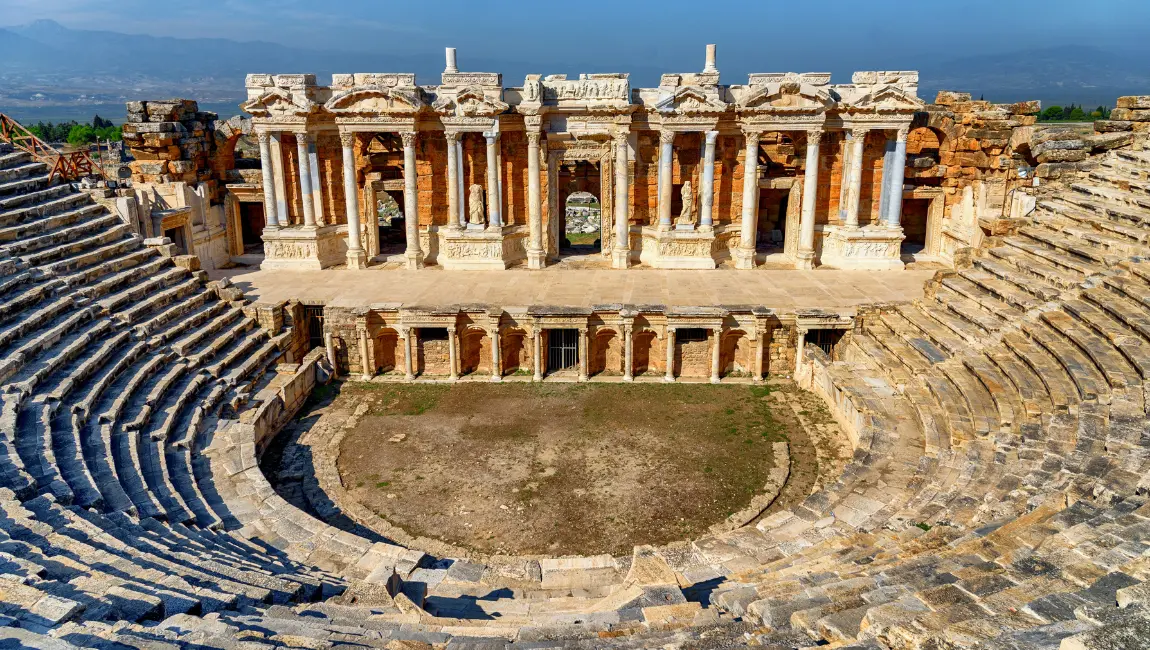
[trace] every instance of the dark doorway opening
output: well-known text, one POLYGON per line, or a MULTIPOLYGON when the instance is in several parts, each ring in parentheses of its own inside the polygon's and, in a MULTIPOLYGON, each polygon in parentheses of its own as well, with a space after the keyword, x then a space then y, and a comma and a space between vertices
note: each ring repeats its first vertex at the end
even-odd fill
POLYGON ((834 361, 836 358, 835 351, 846 330, 838 329, 815 329, 807 332, 805 340, 816 345, 834 361))
POLYGON ((923 252, 926 244, 928 217, 931 199, 903 199, 901 223, 905 237, 900 251, 904 254, 914 254, 923 252))
POLYGON ((304 319, 309 340, 308 349, 325 346, 324 337, 324 307, 321 305, 304 305, 304 319))
POLYGON ((578 342, 579 332, 575 329, 553 329, 548 331, 548 345, 547 368, 548 373, 576 368, 579 362, 578 351, 578 342))
POLYGON ((789 206, 790 189, 760 189, 756 239, 756 249, 761 251, 772 249, 782 249, 785 240, 787 213, 789 206))
POLYGON ((189 254, 189 250, 184 235, 184 227, 179 227, 166 230, 164 236, 171 240, 172 243, 176 245, 181 254, 189 254))
POLYGON ((256 202, 240 202, 239 206, 242 244, 244 254, 263 254, 262 234, 265 224, 264 204, 256 202))

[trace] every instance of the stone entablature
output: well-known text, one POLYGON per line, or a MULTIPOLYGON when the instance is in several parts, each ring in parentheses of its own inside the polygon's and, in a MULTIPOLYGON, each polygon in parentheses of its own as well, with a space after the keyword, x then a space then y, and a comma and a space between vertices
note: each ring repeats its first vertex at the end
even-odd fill
POLYGON ((663 268, 712 268, 730 256, 739 268, 753 268, 762 253, 758 222, 760 190, 780 164, 804 178, 798 235, 787 238, 783 257, 803 269, 816 262, 816 225, 834 226, 849 210, 842 206, 864 194, 885 193, 881 215, 870 214, 870 224, 899 236, 900 183, 888 179, 902 179, 908 128, 924 104, 917 96, 918 73, 902 71, 858 72, 848 84, 833 84, 826 73, 755 73, 742 85, 722 85, 712 45, 702 72, 665 73, 656 88, 633 88, 628 74, 528 75, 521 86, 505 88, 500 73, 460 71, 451 48, 439 85, 418 85, 413 73, 335 74, 329 86, 318 85, 313 74, 249 74, 245 104, 267 156, 265 207, 269 229, 348 224, 347 266, 360 269, 378 250, 373 206, 365 205, 365 185, 384 159, 368 151, 379 138, 402 138, 407 268, 436 263, 449 268, 472 268, 452 260, 490 258, 491 236, 455 234, 455 230, 474 231, 476 204, 482 202, 482 227, 494 233, 514 225, 526 233, 521 245, 505 246, 502 267, 524 258, 531 269, 558 258, 557 223, 562 221, 563 169, 578 162, 567 153, 582 148, 597 150, 588 162, 599 184, 588 188, 603 205, 601 249, 616 269, 638 261, 663 268), (846 173, 837 151, 847 135, 885 137, 890 154, 884 157, 887 180, 846 173), (838 211, 821 203, 821 187, 867 182, 867 190, 844 192, 838 211), (806 142, 806 156, 786 153, 782 164, 769 147, 792 147, 806 142), (718 236, 738 229, 738 242, 718 236), (342 195, 343 204, 315 199, 342 195), (831 176, 818 178, 821 167, 831 176))

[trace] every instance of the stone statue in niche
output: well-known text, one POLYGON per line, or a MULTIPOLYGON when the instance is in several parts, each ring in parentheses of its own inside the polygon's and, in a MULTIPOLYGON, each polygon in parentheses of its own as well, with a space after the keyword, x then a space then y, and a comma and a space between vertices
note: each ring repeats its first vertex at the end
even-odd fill
POLYGON ((468 208, 468 219, 469 229, 484 228, 486 221, 486 213, 485 209, 483 188, 477 184, 472 184, 469 189, 468 208))
POLYGON ((689 180, 683 184, 681 192, 682 208, 680 215, 676 220, 676 229, 681 230, 688 230, 694 228, 696 216, 695 209, 695 200, 693 188, 691 182, 689 180))

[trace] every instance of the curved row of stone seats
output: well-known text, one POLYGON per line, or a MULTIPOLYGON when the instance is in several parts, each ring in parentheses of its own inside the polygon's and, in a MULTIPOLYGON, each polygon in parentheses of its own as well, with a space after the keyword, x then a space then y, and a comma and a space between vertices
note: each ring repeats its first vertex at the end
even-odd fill
POLYGON ((236 405, 233 395, 271 369, 287 336, 271 338, 203 282, 143 245, 122 223, 66 183, 49 184, 44 168, 0 145, 0 390, 0 520, 0 558, 18 558, 0 566, 0 623, 55 636, 64 621, 86 624, 158 619, 180 613, 204 613, 253 603, 302 601, 339 593, 343 582, 291 561, 274 549, 218 530, 226 503, 206 499, 192 473, 194 433, 175 431, 195 419, 200 427, 206 411, 236 405), (177 352, 170 342, 205 333, 177 352), (224 331, 217 324, 238 322, 244 326, 224 331))

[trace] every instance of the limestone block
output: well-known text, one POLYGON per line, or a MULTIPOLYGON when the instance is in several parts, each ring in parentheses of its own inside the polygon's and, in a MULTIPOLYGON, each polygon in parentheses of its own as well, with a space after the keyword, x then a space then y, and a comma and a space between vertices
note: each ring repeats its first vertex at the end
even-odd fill
POLYGON ((1032 142, 1032 153, 1036 156, 1041 156, 1046 153, 1058 150, 1081 150, 1089 148, 1087 142, 1082 138, 1064 140, 1060 139, 1054 140, 1048 140, 1035 145, 1032 142))
POLYGON ((1065 174, 1072 174, 1078 171, 1077 164, 1070 162, 1066 163, 1046 163, 1038 165, 1035 170, 1035 177, 1043 179, 1056 179, 1060 178, 1065 174))
POLYGON ((617 574, 615 563, 611 556, 606 554, 592 557, 554 558, 540 560, 542 575, 542 589, 586 588, 608 584, 616 580, 617 574))
POLYGON ((1104 133, 1131 131, 1134 123, 1130 121, 1114 120, 1099 120, 1094 123, 1095 132, 1104 133))
POLYGON ((1073 129, 1062 127, 1035 128, 1033 136, 1030 140, 1030 145, 1032 150, 1046 142, 1054 140, 1069 140, 1080 139, 1082 134, 1073 129))
POLYGON ((1027 152, 1030 148, 1030 142, 1034 135, 1034 127, 1028 126, 1024 126, 1013 130, 1007 144, 1009 148, 1017 152, 1027 152))
POLYGON ((1079 162, 1089 157, 1089 151, 1085 149, 1051 149, 1036 156, 1039 163, 1079 162))
POLYGON ((970 102, 971 98, 971 94, 948 91, 940 91, 937 95, 934 103, 938 105, 947 106, 951 106, 962 103, 970 102))
POLYGON ((1111 113, 1110 120, 1127 121, 1150 121, 1150 109, 1115 108, 1111 113))
POLYGON ((1124 96, 1117 99, 1116 107, 1124 109, 1150 109, 1150 95, 1141 95, 1139 96, 1124 96))
POLYGON ((1007 105, 1009 111, 1015 115, 1033 115, 1039 113, 1041 110, 1041 102, 1038 100, 1030 100, 1007 105))
POLYGON ((1119 132, 1115 133, 1106 133, 1089 136, 1085 139, 1091 147, 1093 151, 1105 151, 1122 147, 1127 146, 1133 143, 1134 135, 1132 132, 1119 132))
POLYGON ((955 153, 955 164, 961 167, 974 167, 983 168, 987 167, 989 160, 988 156, 984 153, 980 151, 963 151, 955 153))
POLYGON ((176 266, 183 268, 189 271, 197 271, 201 270, 201 266, 199 257, 195 255, 178 255, 171 257, 176 266))

